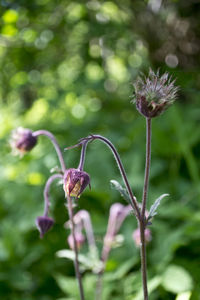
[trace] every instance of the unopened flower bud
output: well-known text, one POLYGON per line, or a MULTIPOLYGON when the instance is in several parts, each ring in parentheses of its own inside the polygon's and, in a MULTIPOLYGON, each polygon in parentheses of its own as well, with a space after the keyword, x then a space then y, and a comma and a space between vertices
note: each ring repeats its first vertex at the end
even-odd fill
POLYGON ((85 172, 77 169, 71 168, 67 170, 66 169, 64 176, 64 190, 66 194, 66 195, 74 197, 79 197, 84 190, 87 186, 88 185, 90 185, 90 179, 89 175, 85 172))
POLYGON ((20 127, 14 130, 13 130, 10 142, 10 144, 13 150, 14 154, 18 154, 22 155, 31 150, 37 143, 37 137, 34 136, 32 131, 28 129, 20 127))
POLYGON ((157 116, 161 114, 165 110, 173 103, 177 96, 178 88, 174 86, 175 81, 171 81, 171 78, 169 78, 169 74, 165 73, 160 77, 159 71, 155 74, 151 69, 147 78, 139 77, 133 85, 135 90, 133 102, 135 102, 137 110, 143 115, 148 118, 152 118, 157 116))
MULTIPOLYGON (((75 234, 75 238, 78 250, 80 250, 81 247, 85 241, 85 239, 84 235, 80 232, 76 232, 75 234)), ((68 237, 68 242, 69 246, 73 251, 74 249, 74 241, 73 236, 71 233, 68 237)))
MULTIPOLYGON (((139 247, 141 242, 140 233, 140 229, 138 228, 135 230, 134 231, 132 237, 137 247, 139 247)), ((152 238, 150 229, 148 228, 146 228, 145 231, 145 240, 146 242, 150 242, 152 238)))
POLYGON ((40 233, 40 238, 43 238, 45 233, 49 231, 52 227, 54 224, 54 220, 52 218, 44 216, 40 216, 36 218, 36 225, 40 233))

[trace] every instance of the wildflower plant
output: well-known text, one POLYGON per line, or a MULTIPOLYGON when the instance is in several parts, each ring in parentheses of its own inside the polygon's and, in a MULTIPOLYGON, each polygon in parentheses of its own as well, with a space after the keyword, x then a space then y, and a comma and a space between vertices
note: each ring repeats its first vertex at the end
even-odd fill
POLYGON ((80 140, 79 143, 65 149, 68 150, 81 146, 81 152, 80 161, 78 167, 67 169, 59 146, 53 134, 45 130, 40 130, 33 132, 31 130, 20 128, 14 131, 11 141, 11 145, 15 153, 19 153, 21 156, 35 147, 38 141, 38 137, 43 135, 50 139, 56 151, 60 164, 61 170, 59 170, 47 180, 44 190, 44 214, 36 219, 36 225, 39 230, 41 239, 52 228, 54 221, 49 215, 49 205, 50 207, 49 195, 50 187, 53 182, 58 179, 62 181, 64 191, 66 200, 66 206, 68 210, 69 220, 65 225, 70 231, 68 238, 69 246, 71 250, 60 251, 57 255, 67 257, 73 259, 80 293, 80 299, 84 300, 85 298, 81 277, 80 267, 80 263, 98 275, 96 290, 96 300, 100 300, 102 292, 102 279, 108 257, 116 239, 117 234, 125 218, 129 215, 135 216, 139 227, 133 231, 133 239, 137 247, 140 248, 142 281, 144 300, 148 300, 146 249, 146 243, 151 240, 151 230, 147 227, 152 224, 153 218, 157 213, 157 209, 161 201, 167 194, 161 195, 147 212, 147 205, 149 181, 151 157, 151 127, 152 119, 160 115, 173 103, 177 96, 178 89, 168 73, 160 75, 159 71, 155 73, 151 69, 147 77, 143 76, 139 77, 133 85, 134 89, 133 101, 140 114, 146 118, 146 158, 144 180, 143 194, 140 201, 137 200, 132 190, 125 170, 119 154, 117 150, 110 140, 103 136, 96 134, 92 134, 80 140), (111 206, 106 233, 103 242, 103 246, 101 255, 98 254, 94 236, 92 224, 89 213, 85 210, 78 211, 74 216, 74 208, 79 198, 87 186, 90 186, 90 176, 83 169, 88 145, 96 140, 103 142, 111 151, 114 157, 120 172, 125 187, 116 181, 112 179, 111 184, 129 204, 125 206, 117 202, 111 206), (79 251, 87 239, 88 244, 88 260, 84 260, 79 251))

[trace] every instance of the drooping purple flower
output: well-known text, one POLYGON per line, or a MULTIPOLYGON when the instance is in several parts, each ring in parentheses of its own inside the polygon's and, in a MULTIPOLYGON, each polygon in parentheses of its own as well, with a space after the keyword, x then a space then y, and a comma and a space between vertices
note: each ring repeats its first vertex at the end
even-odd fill
POLYGON ((54 224, 54 220, 52 218, 45 216, 41 216, 37 217, 35 222, 38 229, 40 233, 40 238, 43 238, 45 233, 46 233, 51 229, 54 224))
POLYGON ((137 110, 143 115, 148 118, 152 118, 158 116, 165 110, 174 102, 177 97, 178 88, 174 84, 176 80, 172 81, 167 72, 162 75, 160 75, 158 70, 156 74, 150 69, 148 77, 139 77, 133 85, 135 90, 134 93, 134 97, 133 102, 135 102, 137 110))
POLYGON ((32 130, 20 127, 12 131, 12 133, 10 143, 12 149, 14 154, 18 154, 21 156, 25 154, 27 152, 33 149, 34 147, 37 143, 37 137, 34 136, 32 130))
MULTIPOLYGON (((75 238, 78 250, 80 250, 81 247, 85 241, 85 239, 84 235, 80 232, 75 232, 75 238)), ((71 233, 68 237, 68 242, 69 246, 73 251, 74 249, 74 241, 73 236, 71 233)))
POLYGON ((71 169, 66 170, 64 176, 64 190, 66 195, 68 196, 79 197, 84 190, 87 186, 88 185, 90 185, 90 177, 86 172, 73 168, 69 168, 71 169))

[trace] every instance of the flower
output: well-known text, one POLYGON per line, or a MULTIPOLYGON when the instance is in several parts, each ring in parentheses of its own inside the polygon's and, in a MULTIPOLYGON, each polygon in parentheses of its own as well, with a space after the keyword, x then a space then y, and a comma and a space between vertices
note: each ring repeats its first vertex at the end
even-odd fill
MULTIPOLYGON (((75 238, 78 250, 80 250, 81 247, 85 241, 85 239, 84 235, 80 232, 76 232, 75 234, 75 238)), ((73 251, 74 249, 74 243, 73 236, 71 233, 68 237, 68 242, 69 246, 73 251)))
POLYGON ((33 149, 33 148, 37 143, 37 137, 34 136, 32 131, 28 129, 20 127, 18 127, 18 128, 12 131, 12 133, 10 143, 12 149, 14 154, 18 154, 21 156, 27 152, 33 149))
POLYGON ((52 227, 54 224, 54 220, 52 218, 45 216, 40 216, 36 218, 36 225, 40 233, 40 238, 43 238, 45 233, 49 231, 52 227))
POLYGON ((71 168, 67 170, 66 169, 64 176, 64 190, 66 195, 69 196, 76 197, 78 198, 87 186, 88 185, 90 185, 90 176, 85 172, 77 169, 71 168))
POLYGON ((164 73, 161 77, 158 70, 156 74, 150 69, 148 77, 139 77, 133 85, 135 90, 133 102, 135 102, 137 110, 143 115, 148 118, 152 118, 157 116, 161 114, 165 110, 174 102, 177 96, 178 87, 174 86, 175 80, 171 81, 168 73, 164 73))
MULTIPOLYGON (((132 235, 132 237, 137 247, 141 246, 140 245, 141 240, 140 237, 140 229, 138 228, 135 230, 134 231, 132 235)), ((145 240, 146 242, 150 242, 152 238, 150 229, 146 228, 145 231, 145 240)))

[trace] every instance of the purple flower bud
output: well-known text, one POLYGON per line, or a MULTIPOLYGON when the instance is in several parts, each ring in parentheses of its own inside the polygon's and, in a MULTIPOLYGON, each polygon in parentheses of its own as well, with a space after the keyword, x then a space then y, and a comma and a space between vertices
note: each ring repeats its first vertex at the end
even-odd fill
MULTIPOLYGON (((75 234, 75 238, 78 250, 80 250, 81 247, 85 241, 85 239, 84 235, 80 232, 76 232, 75 234)), ((71 233, 68 237, 68 242, 69 246, 73 251, 74 249, 74 243, 73 236, 71 233)))
MULTIPOLYGON (((132 237, 137 247, 139 247, 141 242, 140 235, 140 229, 138 228, 135 230, 134 231, 132 237)), ((148 228, 146 228, 145 231, 145 240, 146 242, 150 242, 152 238, 150 229, 148 228)))
POLYGON ((13 130, 10 142, 10 144, 13 150, 14 154, 18 154, 22 155, 31 150, 37 143, 37 137, 34 136, 32 131, 31 130, 20 127, 14 130, 13 130))
POLYGON ((43 238, 45 233, 49 231, 54 224, 54 220, 52 218, 44 216, 40 216, 36 218, 36 225, 40 233, 40 238, 43 238))
POLYGON ((135 90, 134 99, 135 104, 136 102, 136 107, 139 112, 147 118, 151 118, 155 117, 159 115, 173 103, 177 96, 178 87, 175 87, 174 84, 175 81, 171 81, 171 78, 169 78, 169 74, 165 73, 160 77, 159 71, 155 74, 151 69, 147 78, 139 77, 133 85, 135 90))
POLYGON ((77 169, 71 168, 67 170, 66 169, 64 176, 64 190, 66 195, 75 197, 79 197, 84 190, 87 186, 88 185, 90 185, 90 179, 89 175, 85 172, 77 169))

